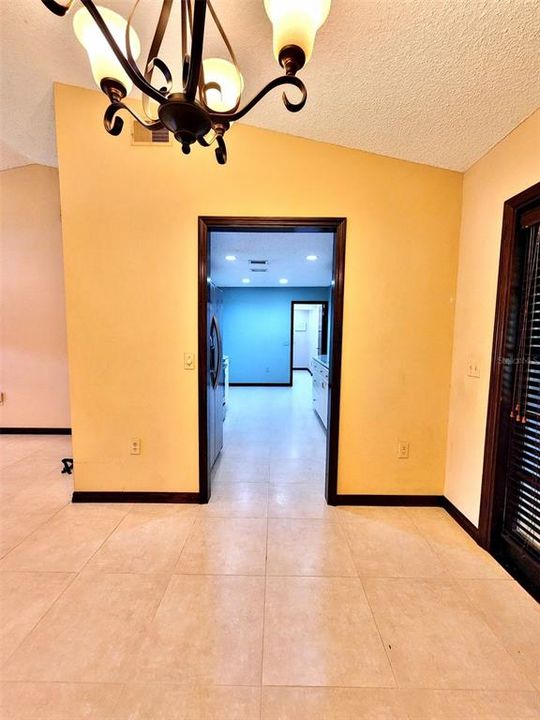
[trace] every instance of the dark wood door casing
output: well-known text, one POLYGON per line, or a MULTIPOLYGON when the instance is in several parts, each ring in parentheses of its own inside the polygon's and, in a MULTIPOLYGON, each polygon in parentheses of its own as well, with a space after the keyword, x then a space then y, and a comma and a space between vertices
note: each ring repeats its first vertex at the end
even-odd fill
POLYGON ((341 380, 341 368, 345 266, 346 218, 239 217, 201 216, 199 220, 198 235, 198 374, 199 400, 199 474, 200 502, 207 503, 210 497, 209 467, 207 450, 208 440, 207 417, 207 338, 208 330, 207 307, 208 295, 207 290, 210 267, 210 234, 212 230, 247 232, 332 232, 334 236, 334 274, 332 292, 332 354, 331 384, 327 440, 327 462, 325 496, 329 504, 336 504, 338 498, 337 485, 341 380))
POLYGON ((510 408, 505 408, 503 400, 504 359, 508 340, 508 329, 514 281, 518 259, 518 242, 519 222, 528 212, 531 217, 539 212, 536 208, 540 203, 540 182, 506 201, 504 205, 501 246, 491 368, 491 375, 488 404, 478 539, 482 546, 497 557, 498 539, 501 535, 502 527, 506 473, 506 464, 509 436, 509 420, 510 408))

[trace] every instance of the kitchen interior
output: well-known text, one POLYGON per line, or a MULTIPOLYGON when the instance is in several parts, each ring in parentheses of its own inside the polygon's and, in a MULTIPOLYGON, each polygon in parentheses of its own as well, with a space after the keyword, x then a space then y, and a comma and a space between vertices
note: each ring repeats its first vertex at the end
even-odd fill
POLYGON ((214 489, 221 483, 239 482, 282 483, 308 493, 323 494, 326 466, 332 301, 333 234, 326 232, 251 232, 213 231, 210 238, 209 347, 209 462, 213 469, 212 478, 214 489))
POLYGON ((320 302, 300 303, 293 301, 293 372, 308 372, 311 376, 313 409, 326 431, 328 420, 328 393, 329 381, 328 344, 328 302, 320 302))

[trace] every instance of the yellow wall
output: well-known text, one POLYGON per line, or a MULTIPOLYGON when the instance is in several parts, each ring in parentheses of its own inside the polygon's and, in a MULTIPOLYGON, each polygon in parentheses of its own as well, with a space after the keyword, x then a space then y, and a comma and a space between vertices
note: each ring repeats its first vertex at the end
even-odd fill
POLYGON ((491 358, 503 208, 504 201, 540 181, 540 109, 524 122, 465 173, 463 188, 463 203, 455 325, 445 494, 474 524, 478 523, 491 358), (481 375, 479 379, 467 377, 467 368, 469 359, 479 363, 481 375))
POLYGON ((0 202, 1 370, 0 389, 5 395, 5 402, 0 407, 0 426, 5 427, 29 428, 70 427, 67 347, 58 169, 35 165, 0 171, 0 202))
MULTIPOLYGON (((211 152, 198 147, 189 158, 182 155, 178 146, 131 148, 129 126, 118 139, 105 134, 100 120, 107 100, 99 93, 67 86, 56 86, 56 111, 64 238, 76 488, 82 490, 137 490, 192 491, 198 488, 197 433, 197 374, 183 369, 183 354, 197 349, 197 217, 201 215, 346 216, 348 220, 346 267, 339 489, 342 493, 441 493, 443 489, 457 253, 462 184, 461 174, 239 125, 229 133, 229 165, 219 168, 211 152), (410 460, 395 458, 399 438, 411 441, 410 460), (142 437, 142 456, 129 456, 129 438, 142 437)), ((265 102, 280 102, 279 93, 265 102)))

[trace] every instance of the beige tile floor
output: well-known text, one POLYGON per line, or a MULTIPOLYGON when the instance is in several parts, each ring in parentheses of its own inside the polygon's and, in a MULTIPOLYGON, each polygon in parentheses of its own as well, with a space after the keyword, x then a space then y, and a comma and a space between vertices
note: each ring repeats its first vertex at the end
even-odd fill
POLYGON ((68 437, 1 436, 0 660, 2 667, 0 718, 8 720, 520 720, 540 718, 540 612, 535 602, 486 554, 480 550, 443 510, 424 508, 328 508, 323 499, 324 434, 309 405, 309 378, 298 376, 294 389, 234 389, 226 424, 225 449, 216 469, 212 500, 208 506, 126 505, 70 505, 71 478, 59 474, 59 459, 71 451, 68 437), (250 438, 249 451, 243 454, 243 438, 250 438))

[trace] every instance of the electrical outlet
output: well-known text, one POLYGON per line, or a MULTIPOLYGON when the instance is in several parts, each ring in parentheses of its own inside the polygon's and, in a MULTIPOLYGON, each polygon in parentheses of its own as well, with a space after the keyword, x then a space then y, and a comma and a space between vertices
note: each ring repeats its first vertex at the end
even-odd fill
POLYGON ((133 455, 140 455, 141 453, 141 440, 138 438, 132 438, 130 442, 130 454, 133 455))
POLYGON ((185 353, 184 356, 184 368, 187 370, 191 370, 195 369, 195 355, 192 353, 185 353))
POLYGON ((398 459, 408 459, 409 457, 409 442, 407 441, 399 441, 398 444, 398 448, 397 455, 398 459))
POLYGON ((480 367, 478 362, 476 361, 471 360, 468 364, 468 368, 467 373, 468 376, 474 378, 480 378, 480 367))

